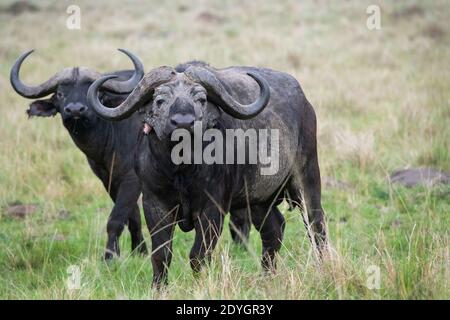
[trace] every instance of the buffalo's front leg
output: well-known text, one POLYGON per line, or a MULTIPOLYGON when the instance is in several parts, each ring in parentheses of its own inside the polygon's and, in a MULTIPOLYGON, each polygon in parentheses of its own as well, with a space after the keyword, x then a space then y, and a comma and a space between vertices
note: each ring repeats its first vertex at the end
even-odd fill
POLYGON ((114 202, 114 206, 109 217, 107 225, 107 231, 108 237, 104 259, 109 260, 120 254, 119 244, 119 240, 124 228, 127 223, 132 239, 132 250, 133 250, 139 247, 139 252, 146 252, 146 246, 142 234, 141 227, 140 214, 137 202, 141 192, 141 188, 139 180, 133 171, 129 173, 120 180, 116 180, 109 191, 111 197, 114 202))
POLYGON ((230 220, 229 227, 232 239, 234 243, 240 244, 248 242, 250 230, 250 225, 251 221, 247 209, 239 209, 237 210, 232 210, 230 213, 230 220))
POLYGON ((131 238, 131 248, 133 253, 138 252, 139 254, 146 255, 147 253, 147 248, 142 234, 141 221, 140 211, 138 206, 136 203, 134 210, 130 214, 128 224, 128 228, 130 232, 131 238))
POLYGON ((107 231, 108 237, 105 255, 105 260, 109 260, 116 256, 120 255, 119 243, 118 242, 121 235, 126 224, 137 208, 136 204, 140 193, 140 184, 136 177, 126 177, 112 187, 111 196, 114 202, 114 206, 109 217, 107 225, 107 231))
POLYGON ((147 226, 151 235, 152 247, 152 253, 151 258, 153 270, 153 284, 158 290, 163 285, 167 284, 168 278, 168 269, 170 265, 172 256, 172 247, 173 233, 176 222, 177 207, 173 208, 169 208, 154 200, 156 197, 144 197, 143 205, 147 226))
POLYGON ((195 241, 190 253, 190 262, 192 270, 196 273, 200 271, 205 262, 210 260, 211 254, 216 245, 223 228, 223 215, 217 208, 211 208, 213 209, 205 210, 200 213, 198 217, 194 220, 195 230, 195 241))

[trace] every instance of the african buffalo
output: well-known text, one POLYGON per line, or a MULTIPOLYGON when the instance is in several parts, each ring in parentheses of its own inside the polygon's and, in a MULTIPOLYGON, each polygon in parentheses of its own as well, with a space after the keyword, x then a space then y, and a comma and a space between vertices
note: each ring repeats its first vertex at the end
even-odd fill
MULTIPOLYGON (((285 221, 277 206, 286 197, 290 204, 300 207, 303 202, 307 213, 304 220, 312 234, 311 240, 322 253, 327 243, 326 229, 321 202, 321 190, 316 141, 316 118, 313 108, 306 98, 297 80, 288 74, 264 68, 244 67, 235 67, 216 69, 206 66, 190 66, 180 73, 170 67, 157 68, 146 74, 126 100, 117 107, 108 108, 99 100, 98 91, 106 82, 116 76, 105 76, 95 81, 88 90, 88 103, 102 117, 109 120, 120 120, 133 116, 138 109, 146 112, 143 116, 145 134, 141 134, 136 153, 136 171, 142 184, 145 217, 152 239, 153 284, 158 287, 167 281, 168 269, 171 261, 173 232, 176 223, 185 232, 195 229, 195 241, 190 253, 191 268, 197 272, 209 257, 222 231, 224 214, 229 211, 249 209, 252 222, 260 234, 263 246, 262 265, 265 271, 275 270, 275 254, 280 248, 284 230, 285 221), (208 130, 217 129, 224 136, 231 130, 274 130, 272 135, 278 134, 278 148, 271 142, 269 146, 272 154, 279 162, 279 169, 271 175, 262 174, 262 165, 233 162, 225 164, 216 162, 211 164, 191 162, 175 163, 172 151, 179 145, 173 141, 173 135, 187 132, 195 136, 198 125, 203 136, 208 130)), ((216 138, 199 146, 203 152, 220 139, 216 138)), ((195 145, 193 154, 188 154, 189 159, 195 156, 195 145)), ((262 151, 262 145, 258 144, 258 151, 262 151)))
MULTIPOLYGON (((88 89, 94 80, 100 78, 101 74, 84 67, 67 68, 57 73, 47 81, 37 86, 30 86, 23 84, 19 77, 20 68, 23 62, 33 51, 28 51, 19 57, 12 68, 10 76, 11 83, 16 92, 24 97, 34 99, 53 94, 49 99, 33 101, 27 111, 28 116, 50 117, 60 113, 64 125, 76 145, 85 155, 92 170, 102 182, 114 203, 107 225, 108 238, 106 248, 105 259, 110 260, 114 255, 119 254, 119 245, 118 240, 126 224, 131 234, 132 249, 142 253, 148 252, 142 235, 140 213, 137 202, 141 192, 140 182, 134 170, 133 156, 138 134, 142 121, 137 114, 123 121, 117 122, 107 121, 97 116, 87 103, 86 97, 88 89)), ((118 105, 125 99, 125 93, 130 93, 144 75, 143 65, 136 56, 125 50, 119 49, 132 60, 135 70, 119 71, 114 73, 121 81, 113 81, 101 87, 101 98, 103 102, 112 105, 118 105)))

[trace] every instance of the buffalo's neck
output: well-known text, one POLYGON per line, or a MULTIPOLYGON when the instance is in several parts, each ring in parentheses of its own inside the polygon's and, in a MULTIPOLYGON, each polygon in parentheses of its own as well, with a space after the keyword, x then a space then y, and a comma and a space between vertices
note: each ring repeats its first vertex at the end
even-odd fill
POLYGON ((172 180, 174 174, 177 170, 177 166, 173 162, 171 158, 171 152, 172 146, 167 141, 159 139, 154 132, 153 132, 145 136, 148 142, 149 153, 150 157, 150 163, 158 173, 164 176, 168 181, 172 180))
POLYGON ((105 156, 112 153, 114 148, 114 134, 113 136, 114 129, 112 124, 106 121, 101 119, 93 126, 88 128, 84 128, 76 132, 70 131, 69 132, 72 139, 78 148, 90 159, 95 162, 100 162, 104 161, 105 156))
POLYGON ((152 166, 152 170, 155 174, 153 181, 166 181, 168 185, 167 188, 176 191, 180 196, 185 197, 187 202, 196 202, 195 198, 208 199, 204 195, 206 190, 212 197, 225 184, 229 186, 233 184, 235 169, 233 165, 214 164, 210 165, 202 164, 181 164, 177 165, 172 162, 171 154, 173 145, 167 142, 159 140, 154 133, 148 136, 149 153, 150 157, 150 163, 143 164, 152 166))

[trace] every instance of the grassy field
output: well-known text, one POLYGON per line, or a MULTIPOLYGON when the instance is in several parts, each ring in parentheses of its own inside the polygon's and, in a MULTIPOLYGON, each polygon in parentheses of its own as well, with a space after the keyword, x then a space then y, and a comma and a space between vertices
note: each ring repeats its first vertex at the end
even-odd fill
POLYGON ((236 299, 450 299, 449 231, 450 227, 450 186, 406 188, 389 183, 388 175, 398 168, 427 166, 450 172, 450 4, 446 1, 221 1, 149 1, 109 1, 105 4, 91 1, 48 1, 34 1, 39 10, 15 15, 6 10, 12 1, 0 1, 0 298, 5 299, 161 299, 236 299), (221 238, 210 267, 197 278, 191 274, 188 259, 193 234, 176 230, 169 286, 165 292, 152 291, 150 284, 152 270, 149 257, 129 256, 129 234, 121 238, 122 254, 120 259, 108 265, 101 260, 106 239, 106 223, 112 204, 100 183, 90 171, 83 155, 73 144, 59 119, 27 119, 25 113, 29 101, 15 94, 9 84, 9 69, 19 54, 31 48, 37 50, 22 67, 22 77, 29 83, 41 82, 63 67, 82 65, 104 72, 129 67, 129 62, 115 48, 127 48, 142 58, 147 71, 159 65, 172 65, 191 59, 206 60, 214 66, 245 65, 265 66, 290 73, 298 79, 317 113, 319 157, 323 180, 323 203, 334 253, 321 267, 315 262, 299 212, 283 210, 287 221, 285 240, 279 258, 279 273, 267 279, 260 275, 259 259, 261 247, 258 233, 253 228, 248 249, 234 245, 226 229, 221 238), (366 6, 377 3, 381 6, 381 30, 370 31, 366 26, 366 6), (14 203, 35 204, 39 210, 23 219, 9 216, 5 212, 14 203), (75 3, 81 7, 81 30, 66 29, 67 6, 75 3), (68 290, 69 266, 79 267, 81 274, 81 289, 68 290), (367 284, 377 267, 380 271, 380 289, 370 289, 367 284))

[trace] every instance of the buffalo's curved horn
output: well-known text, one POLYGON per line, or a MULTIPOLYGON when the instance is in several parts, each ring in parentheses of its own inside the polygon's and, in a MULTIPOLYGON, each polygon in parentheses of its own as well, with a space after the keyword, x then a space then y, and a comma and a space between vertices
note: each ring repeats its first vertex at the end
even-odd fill
POLYGON ((63 70, 57 73, 45 82, 39 85, 35 86, 30 86, 26 85, 20 80, 19 75, 20 68, 23 62, 34 50, 29 50, 21 55, 16 61, 13 66, 10 73, 10 80, 11 84, 14 89, 18 94, 27 98, 40 98, 46 96, 55 91, 58 84, 61 81, 72 74, 72 68, 63 69, 63 70))
POLYGON ((146 74, 131 93, 122 104, 114 108, 108 108, 101 103, 98 97, 99 88, 104 85, 106 81, 118 77, 113 75, 105 76, 95 81, 89 88, 87 96, 88 105, 93 108, 100 116, 108 120, 121 120, 127 118, 147 101, 151 98, 155 89, 156 88, 161 85, 172 80, 176 73, 174 69, 170 67, 160 67, 153 70, 146 74))
POLYGON ((259 114, 268 104, 270 97, 270 89, 269 85, 265 79, 257 73, 249 71, 245 73, 253 78, 258 84, 260 88, 260 95, 256 101, 248 105, 244 105, 235 100, 228 92, 222 83, 213 72, 203 67, 194 67, 194 66, 187 69, 185 72, 188 76, 194 79, 194 81, 199 83, 207 89, 208 98, 222 108, 225 112, 238 119, 249 119, 259 114))
MULTIPOLYGON (((29 50, 21 55, 16 61, 13 66, 10 73, 10 81, 13 88, 18 94, 27 98, 40 98, 49 95, 55 91, 59 83, 65 80, 73 79, 75 74, 81 79, 93 81, 101 77, 101 74, 90 69, 82 67, 78 68, 66 68, 58 72, 53 76, 42 84, 35 86, 30 86, 23 83, 20 79, 19 74, 22 63, 34 50, 29 50), (76 73, 73 71, 77 69, 76 73)), ((144 69, 140 60, 134 55, 128 51, 123 49, 118 49, 128 56, 132 60, 135 70, 132 77, 125 81, 111 81, 105 85, 105 89, 117 93, 127 93, 131 92, 144 75, 144 69)))
MULTIPOLYGON (((142 62, 133 54, 127 50, 123 49, 117 49, 126 55, 130 58, 133 63, 134 67, 134 72, 131 78, 125 81, 108 81, 104 86, 105 89, 113 92, 122 94, 123 93, 130 93, 136 86, 143 77, 144 75, 144 68, 142 62)), ((98 79, 101 75, 98 75, 94 80, 98 79)))

